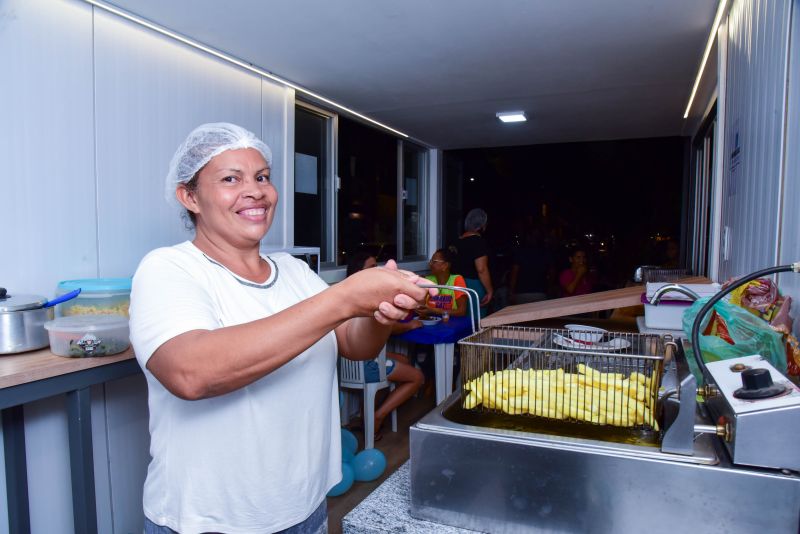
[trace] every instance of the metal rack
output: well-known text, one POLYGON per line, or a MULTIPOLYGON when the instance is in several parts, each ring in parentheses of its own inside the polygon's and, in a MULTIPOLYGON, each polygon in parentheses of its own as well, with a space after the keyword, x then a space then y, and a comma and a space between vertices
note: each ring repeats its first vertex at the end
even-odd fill
POLYGON ((462 363, 460 384, 462 407, 468 410, 534 417, 579 423, 658 430, 655 411, 666 351, 664 340, 660 336, 625 333, 607 333, 597 342, 580 341, 583 337, 567 330, 504 326, 486 329, 460 341, 462 363))

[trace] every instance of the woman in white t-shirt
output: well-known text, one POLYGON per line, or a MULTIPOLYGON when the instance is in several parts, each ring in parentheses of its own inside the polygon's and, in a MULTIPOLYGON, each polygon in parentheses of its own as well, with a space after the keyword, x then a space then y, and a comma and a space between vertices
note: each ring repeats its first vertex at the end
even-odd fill
POLYGON ((287 254, 261 255, 258 244, 269 229, 277 208, 278 194, 270 180, 271 153, 268 147, 251 133, 233 124, 204 124, 193 131, 173 156, 166 184, 168 200, 179 202, 196 230, 194 240, 152 251, 141 261, 133 280, 130 314, 131 341, 147 380, 152 455, 144 490, 145 532, 169 533, 232 532, 324 532, 326 527, 325 494, 341 479, 336 352, 353 359, 373 359, 385 342, 393 324, 426 299, 427 291, 416 284, 425 282, 411 272, 399 271, 393 261, 385 268, 369 269, 330 288, 302 262, 287 254))

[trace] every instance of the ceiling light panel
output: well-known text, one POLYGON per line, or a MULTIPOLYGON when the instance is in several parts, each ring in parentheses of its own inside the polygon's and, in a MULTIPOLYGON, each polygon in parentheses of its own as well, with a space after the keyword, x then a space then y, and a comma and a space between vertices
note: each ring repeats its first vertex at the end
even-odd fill
POLYGON ((512 111, 510 112, 500 112, 496 114, 497 118, 503 122, 506 123, 523 122, 527 121, 527 117, 524 111, 512 111))

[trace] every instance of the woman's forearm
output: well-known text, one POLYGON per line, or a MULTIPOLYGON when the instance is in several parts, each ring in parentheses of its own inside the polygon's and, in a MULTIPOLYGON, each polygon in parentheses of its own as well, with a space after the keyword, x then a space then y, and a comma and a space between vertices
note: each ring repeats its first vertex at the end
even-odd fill
POLYGON ((248 323, 212 330, 197 330, 184 333, 166 342, 154 352, 146 366, 175 396, 192 400, 222 395, 248 385, 282 366, 306 350, 329 332, 345 322, 349 312, 340 289, 334 286, 279 313, 248 323))
POLYGON ((363 271, 338 284, 273 315, 247 323, 213 330, 193 330, 170 339, 155 351, 146 366, 170 392, 183 399, 200 399, 224 394, 246 386, 277 369, 305 351, 325 335, 353 318, 360 318, 352 332, 349 327, 340 329, 343 340, 341 346, 357 357, 365 357, 386 338, 393 322, 400 319, 421 303, 429 291, 417 286, 418 276, 406 271, 398 271, 393 261, 383 268, 363 271), (360 348, 359 334, 365 336, 364 349, 360 348))
POLYGON ((568 283, 566 287, 566 292, 570 294, 574 293, 578 285, 583 278, 584 277, 583 273, 576 273, 576 274, 572 282, 568 283))
POLYGON ((348 320, 336 330, 337 337, 340 353, 347 358, 353 360, 365 360, 374 358, 385 344, 392 331, 392 326, 382 325, 370 317, 359 317, 348 320))

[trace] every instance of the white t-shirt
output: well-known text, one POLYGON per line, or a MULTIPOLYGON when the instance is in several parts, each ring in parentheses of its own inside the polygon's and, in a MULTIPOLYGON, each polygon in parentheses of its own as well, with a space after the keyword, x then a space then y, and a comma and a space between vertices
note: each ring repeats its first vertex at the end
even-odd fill
MULTIPOLYGON (((257 533, 273 532, 297 524, 310 516, 341 477, 341 458, 336 371, 337 342, 333 331, 285 365, 257 381, 234 392, 205 400, 185 401, 171 394, 145 367, 153 352, 166 341, 190 330, 219 328, 248 322, 277 313, 325 289, 327 285, 301 261, 285 253, 264 256, 271 266, 270 278, 262 285, 241 278, 206 256, 189 241, 175 246, 152 251, 142 260, 133 279, 130 313, 131 342, 148 383, 152 461, 148 469, 143 498, 144 514, 152 521, 185 534, 200 532, 257 533)), ((236 346, 232 345, 229 353, 218 354, 220 359, 235 358, 236 346)))

